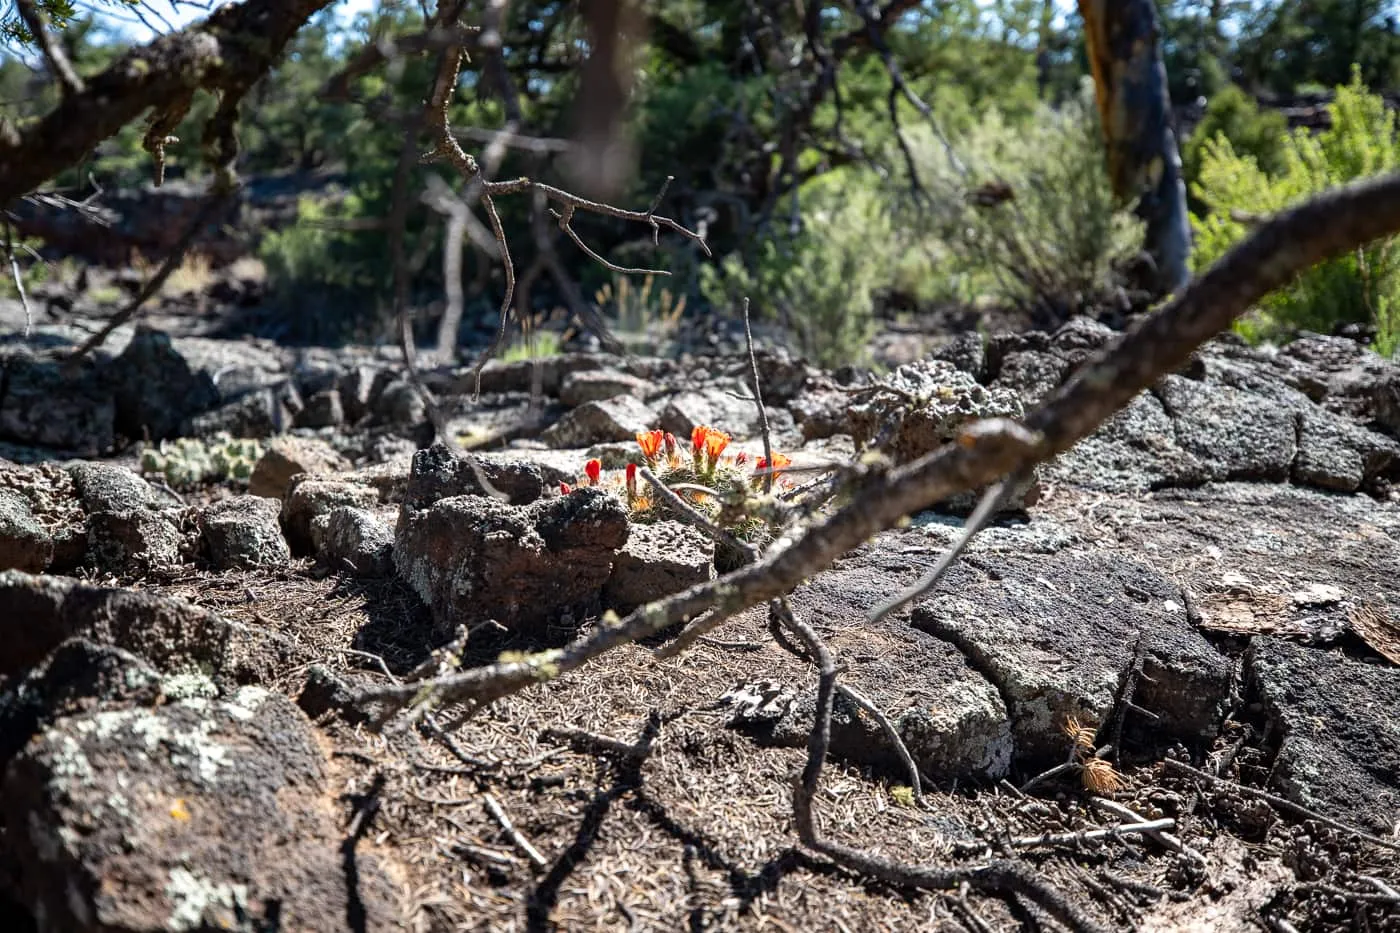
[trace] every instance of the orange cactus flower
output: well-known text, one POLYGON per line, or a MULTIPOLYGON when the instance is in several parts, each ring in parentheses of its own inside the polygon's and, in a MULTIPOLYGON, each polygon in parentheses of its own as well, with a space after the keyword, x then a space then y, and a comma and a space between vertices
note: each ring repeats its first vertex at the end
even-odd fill
POLYGON ((660 452, 666 435, 661 429, 643 432, 638 432, 635 436, 644 458, 650 463, 654 463, 660 452))
POLYGON ((730 441, 730 435, 710 426, 700 425, 692 430, 691 439, 692 453, 696 470, 707 469, 713 471, 719 456, 730 441))
POLYGON ((714 469, 720 456, 731 441, 730 434, 711 428, 705 438, 704 447, 710 470, 714 469))
POLYGON ((589 481, 589 485, 598 486, 602 467, 600 460, 595 458, 587 461, 585 465, 585 473, 589 481))

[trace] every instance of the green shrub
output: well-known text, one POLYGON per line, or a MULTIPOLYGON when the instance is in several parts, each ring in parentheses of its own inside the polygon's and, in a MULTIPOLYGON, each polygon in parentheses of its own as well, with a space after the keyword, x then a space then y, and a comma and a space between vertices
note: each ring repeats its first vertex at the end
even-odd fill
POLYGON ((768 239, 759 246, 756 259, 747 265, 737 253, 701 270, 701 293, 715 307, 736 308, 745 296, 751 299, 755 315, 773 315, 791 331, 801 352, 822 366, 837 366, 863 359, 873 330, 876 290, 889 285, 888 257, 898 255, 899 244, 884 196, 874 176, 864 170, 847 169, 830 172, 805 185, 798 194, 804 225, 797 236, 768 239))
MULTIPOLYGON (((1281 170, 1268 174, 1254 157, 1238 152, 1228 138, 1218 137, 1206 144, 1196 193, 1207 212, 1193 217, 1196 239, 1195 265, 1204 269, 1242 239, 1255 219, 1289 207, 1324 190, 1400 166, 1400 148, 1395 115, 1388 111, 1381 96, 1369 93, 1357 75, 1349 86, 1339 87, 1330 109, 1332 126, 1316 136, 1300 129, 1287 135, 1281 170)), ((1376 349, 1390 356, 1400 341, 1400 251, 1394 238, 1315 267, 1261 301, 1259 308, 1237 324, 1237 330, 1251 341, 1285 338, 1300 329, 1328 333, 1347 323, 1371 324, 1377 329, 1376 349)))
POLYGON ((918 207, 905 189, 892 193, 896 203, 908 206, 896 215, 899 222, 914 231, 929 274, 942 281, 948 299, 967 302, 988 298, 1003 304, 1064 315, 1101 298, 1116 285, 1115 269, 1141 251, 1143 225, 1113 197, 1104 169, 1104 146, 1089 89, 1055 110, 1043 104, 1029 120, 1010 122, 993 108, 945 147, 929 130, 910 131, 908 141, 921 180, 932 202, 918 207), (979 204, 973 193, 989 185, 1004 186, 1013 196, 997 204, 979 204))
POLYGON ((1198 181, 1207 144, 1221 135, 1228 139, 1238 156, 1252 156, 1265 174, 1277 174, 1284 169, 1287 128, 1286 119, 1277 111, 1261 111, 1253 97, 1235 85, 1229 85, 1212 97, 1201 119, 1182 147, 1183 177, 1189 188, 1198 181))

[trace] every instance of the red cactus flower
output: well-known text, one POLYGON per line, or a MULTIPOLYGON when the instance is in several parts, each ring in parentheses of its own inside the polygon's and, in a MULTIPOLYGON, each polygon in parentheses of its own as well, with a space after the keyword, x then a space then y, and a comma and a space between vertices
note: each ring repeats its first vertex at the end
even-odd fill
POLYGON ((735 465, 742 466, 747 463, 749 456, 748 452, 740 450, 735 456, 734 459, 735 465))
POLYGON ((590 485, 594 486, 598 485, 601 473, 602 465, 600 460, 595 458, 587 461, 585 465, 585 472, 590 485))
POLYGON ((677 458, 678 444, 673 434, 667 431, 664 436, 664 447, 668 461, 674 466, 677 458))
POLYGON ((654 463, 659 454, 665 438, 665 432, 659 429, 645 432, 638 432, 635 436, 644 458, 650 463, 654 463))
MULTIPOLYGON (((775 480, 783 468, 791 465, 791 460, 786 456, 777 452, 773 452, 771 468, 772 474, 775 480)), ((757 472, 762 473, 769 469, 769 462, 767 458, 760 456, 756 459, 755 468, 757 472)))
POLYGON ((625 472, 625 481, 627 494, 629 502, 633 502, 636 498, 637 494, 637 478, 638 468, 636 463, 628 463, 625 472))
POLYGON ((560 482, 560 490, 562 495, 569 495, 572 491, 572 487, 568 483, 564 482, 560 482))

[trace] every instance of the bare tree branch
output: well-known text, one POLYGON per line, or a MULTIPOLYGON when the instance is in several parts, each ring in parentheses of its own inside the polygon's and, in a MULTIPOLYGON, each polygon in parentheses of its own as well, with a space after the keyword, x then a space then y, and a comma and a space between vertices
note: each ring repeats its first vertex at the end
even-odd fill
POLYGON ((220 94, 221 108, 235 108, 249 88, 280 58, 287 43, 314 13, 328 6, 332 0, 245 0, 220 7, 209 19, 131 50, 102 72, 88 79, 80 93, 69 93, 48 116, 12 134, 0 134, 0 207, 37 188, 42 182, 84 158, 97 145, 152 108, 164 114, 199 88, 220 94))
POLYGON ((47 28, 46 16, 35 6, 33 0, 15 0, 19 15, 29 32, 40 49, 51 71, 59 82, 65 95, 80 94, 84 91, 84 84, 71 65, 61 45, 55 43, 47 28))

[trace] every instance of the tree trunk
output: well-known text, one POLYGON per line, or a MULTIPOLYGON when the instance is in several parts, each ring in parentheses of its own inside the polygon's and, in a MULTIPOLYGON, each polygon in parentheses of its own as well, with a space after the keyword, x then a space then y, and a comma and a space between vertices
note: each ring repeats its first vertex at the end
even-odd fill
POLYGON ((1189 281, 1190 232, 1180 163, 1159 40, 1159 25, 1153 0, 1078 0, 1107 148, 1108 171, 1115 195, 1125 200, 1138 199, 1137 212, 1146 224, 1146 247, 1156 266, 1156 287, 1165 293, 1178 290, 1189 281))

